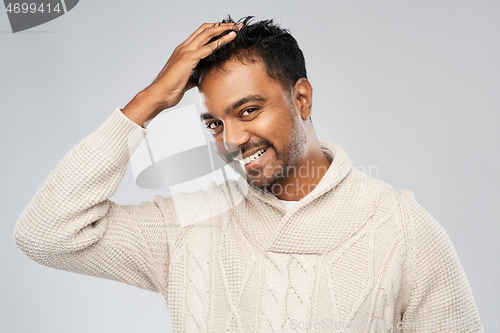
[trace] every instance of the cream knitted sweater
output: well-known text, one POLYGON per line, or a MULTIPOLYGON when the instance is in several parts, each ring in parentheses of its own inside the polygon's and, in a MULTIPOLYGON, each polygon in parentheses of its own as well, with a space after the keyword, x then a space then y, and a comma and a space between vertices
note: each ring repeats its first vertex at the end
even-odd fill
POLYGON ((344 151, 336 144, 322 143, 323 150, 332 163, 319 185, 289 210, 273 195, 251 188, 243 181, 214 186, 207 191, 176 195, 175 199, 156 196, 151 202, 122 206, 109 200, 124 175, 130 154, 144 137, 146 130, 131 121, 118 110, 96 131, 76 145, 60 162, 17 222, 14 236, 17 246, 30 258, 41 264, 56 268, 115 280, 160 293, 166 300, 174 332, 287 332, 291 331, 380 332, 481 332, 482 329, 469 284, 451 242, 442 227, 419 205, 409 191, 396 191, 382 181, 366 176, 352 166, 344 151))

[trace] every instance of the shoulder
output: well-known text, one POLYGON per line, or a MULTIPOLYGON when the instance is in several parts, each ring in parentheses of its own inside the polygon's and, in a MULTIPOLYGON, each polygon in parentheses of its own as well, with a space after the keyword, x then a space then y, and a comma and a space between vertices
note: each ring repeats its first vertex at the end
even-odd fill
POLYGON ((378 227, 383 223, 388 223, 401 234, 410 249, 414 250, 422 244, 429 241, 433 237, 437 240, 448 243, 449 239, 446 233, 440 224, 435 220, 433 216, 418 203, 413 193, 408 190, 397 190, 393 187, 385 182, 377 178, 369 176, 357 169, 353 167, 348 175, 340 185, 345 188, 346 193, 350 193, 349 195, 358 198, 353 202, 358 206, 371 207, 371 218, 378 227))
POLYGON ((447 256, 454 257, 456 256, 451 240, 445 230, 431 214, 418 203, 413 193, 407 190, 401 190, 398 197, 400 207, 401 221, 402 227, 409 247, 409 251, 420 263, 424 259, 430 260, 446 254, 447 256))
POLYGON ((408 229, 407 233, 423 232, 430 227, 433 232, 442 232, 442 228, 429 212, 422 207, 417 201, 414 194, 408 190, 397 190, 387 183, 377 178, 368 175, 353 167, 343 182, 339 185, 348 189, 351 194, 358 197, 362 203, 369 201, 373 206, 374 215, 381 217, 388 215, 397 215, 399 223, 408 229))
POLYGON ((431 235, 435 235, 435 237, 440 237, 444 241, 449 242, 449 239, 444 229, 431 214, 418 203, 413 193, 408 190, 398 191, 398 202, 400 207, 401 219, 403 225, 407 232, 409 238, 408 241, 413 242, 418 242, 420 243, 428 241, 431 235))
MULTIPOLYGON (((398 229, 403 233, 406 243, 410 244, 414 251, 417 246, 417 242, 421 246, 432 238, 448 245, 452 245, 444 229, 431 214, 418 203, 413 193, 408 190, 397 190, 388 185, 384 186, 385 182, 379 181, 382 183, 377 186, 379 188, 375 214, 381 217, 386 216, 391 216, 398 229)), ((371 179, 371 182, 377 182, 371 179)))

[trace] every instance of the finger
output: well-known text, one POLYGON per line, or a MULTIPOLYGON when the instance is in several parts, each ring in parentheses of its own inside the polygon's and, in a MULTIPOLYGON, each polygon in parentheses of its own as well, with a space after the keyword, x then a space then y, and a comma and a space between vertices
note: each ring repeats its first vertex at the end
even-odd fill
POLYGON ((195 37, 190 43, 186 45, 186 49, 195 50, 204 46, 214 37, 216 37, 228 30, 232 30, 237 31, 241 29, 241 25, 232 24, 230 27, 224 26, 218 26, 210 27, 206 28, 195 37))
POLYGON ((188 44, 192 42, 198 35, 206 29, 212 27, 226 27, 226 29, 223 29, 223 31, 235 26, 235 23, 204 23, 181 44, 188 44))
POLYGON ((206 57, 212 53, 215 49, 226 43, 227 43, 232 40, 236 37, 236 33, 233 31, 228 34, 213 42, 206 45, 205 45, 197 50, 196 51, 196 56, 198 59, 202 59, 206 57))

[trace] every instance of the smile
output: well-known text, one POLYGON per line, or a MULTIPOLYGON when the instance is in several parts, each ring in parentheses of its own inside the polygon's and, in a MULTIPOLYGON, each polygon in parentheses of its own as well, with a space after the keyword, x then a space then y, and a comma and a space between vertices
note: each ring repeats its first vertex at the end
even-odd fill
POLYGON ((243 167, 244 166, 256 160, 262 156, 265 153, 266 149, 266 148, 262 148, 252 155, 239 161, 243 167))

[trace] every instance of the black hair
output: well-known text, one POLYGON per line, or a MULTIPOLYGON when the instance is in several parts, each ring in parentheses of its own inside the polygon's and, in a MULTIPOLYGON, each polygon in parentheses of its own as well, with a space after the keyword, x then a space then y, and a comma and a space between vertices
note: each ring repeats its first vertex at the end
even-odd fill
MULTIPOLYGON (((281 82, 283 86, 287 88, 292 87, 299 78, 307 78, 304 56, 294 37, 290 34, 288 30, 280 27, 271 20, 267 20, 252 22, 253 16, 248 16, 243 18, 236 22, 229 16, 220 23, 243 23, 243 27, 238 31, 236 31, 236 37, 231 41, 217 48, 208 56, 200 61, 193 71, 191 77, 192 82, 197 86, 200 84, 200 80, 204 74, 214 68, 222 69, 223 64, 228 60, 237 59, 241 61, 252 61, 261 60, 265 64, 268 74, 273 78, 281 82)), ((209 43, 213 42, 234 30, 226 30, 224 33, 211 39, 209 43)))

